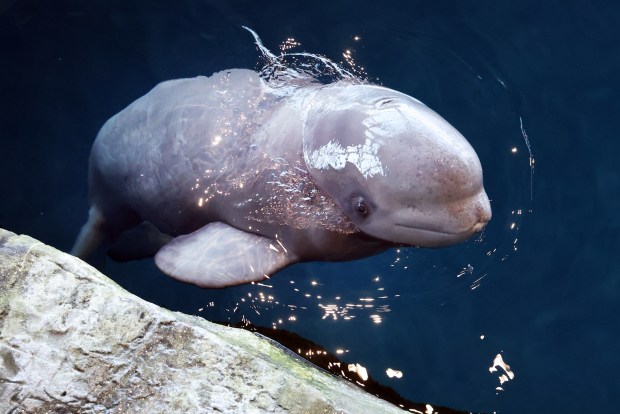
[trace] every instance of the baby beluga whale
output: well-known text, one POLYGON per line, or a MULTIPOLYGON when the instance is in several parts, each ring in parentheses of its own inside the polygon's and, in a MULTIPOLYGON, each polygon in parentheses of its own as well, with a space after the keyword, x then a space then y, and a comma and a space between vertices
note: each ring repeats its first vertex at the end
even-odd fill
POLYGON ((463 241, 482 229, 491 218, 490 202, 484 190, 481 164, 475 152, 465 138, 443 118, 416 99, 386 87, 341 81, 325 85, 312 82, 299 83, 288 88, 274 87, 253 70, 233 69, 202 77, 164 81, 109 120, 102 127, 94 143, 90 157, 89 174, 91 209, 71 253, 86 259, 103 246, 111 246, 115 257, 125 260, 154 255, 157 268, 176 279, 203 287, 218 288, 264 280, 280 269, 297 262, 350 260, 372 255, 394 246, 442 247, 463 241))

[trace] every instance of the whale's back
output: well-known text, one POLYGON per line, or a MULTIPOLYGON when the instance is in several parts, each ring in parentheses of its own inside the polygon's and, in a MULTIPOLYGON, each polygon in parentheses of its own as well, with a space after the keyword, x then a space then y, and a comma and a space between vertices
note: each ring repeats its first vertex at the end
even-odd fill
POLYGON ((206 186, 230 181, 227 176, 236 176, 251 162, 253 157, 261 156, 256 140, 261 138, 254 133, 260 124, 260 115, 273 104, 271 97, 265 93, 263 82, 254 71, 237 69, 217 73, 210 77, 200 77, 162 82, 145 95, 108 120, 101 129, 94 143, 90 159, 90 201, 104 211, 122 209, 134 211, 141 220, 149 220, 174 233, 183 230, 167 229, 170 209, 185 209, 189 197, 196 201, 196 185, 206 186))

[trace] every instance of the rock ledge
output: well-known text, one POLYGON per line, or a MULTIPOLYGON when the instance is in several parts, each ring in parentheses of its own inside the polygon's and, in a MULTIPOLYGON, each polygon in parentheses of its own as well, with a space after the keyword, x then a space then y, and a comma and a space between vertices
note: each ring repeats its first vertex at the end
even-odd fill
POLYGON ((82 261, 31 238, 0 229, 0 413, 232 413, 404 413, 400 409, 366 393, 351 384, 317 369, 275 346, 268 340, 246 331, 217 325, 200 318, 169 311, 134 296, 82 261))

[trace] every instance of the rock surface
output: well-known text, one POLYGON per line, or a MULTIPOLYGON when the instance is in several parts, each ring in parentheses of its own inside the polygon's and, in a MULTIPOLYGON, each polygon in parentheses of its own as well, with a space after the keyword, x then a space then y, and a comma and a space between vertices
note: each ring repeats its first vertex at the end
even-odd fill
POLYGON ((276 346, 271 341, 246 331, 213 324, 203 319, 165 310, 134 296, 82 261, 26 236, 22 236, 0 229, 0 413, 192 413, 403 413, 397 407, 371 396, 349 383, 323 372, 276 346))

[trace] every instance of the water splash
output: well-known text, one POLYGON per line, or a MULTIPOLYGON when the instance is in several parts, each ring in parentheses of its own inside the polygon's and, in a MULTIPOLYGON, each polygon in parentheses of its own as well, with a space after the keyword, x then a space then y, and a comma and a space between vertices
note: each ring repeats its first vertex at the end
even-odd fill
POLYGON ((253 36, 262 61, 264 62, 258 71, 260 76, 272 87, 276 89, 282 89, 289 94, 298 88, 312 83, 321 84, 327 84, 337 82, 346 82, 352 84, 364 84, 368 83, 362 68, 357 67, 349 50, 343 54, 347 63, 351 67, 351 71, 324 56, 305 52, 288 52, 301 44, 291 38, 287 39, 280 47, 280 54, 276 55, 265 47, 257 33, 246 26, 241 26, 253 36))

